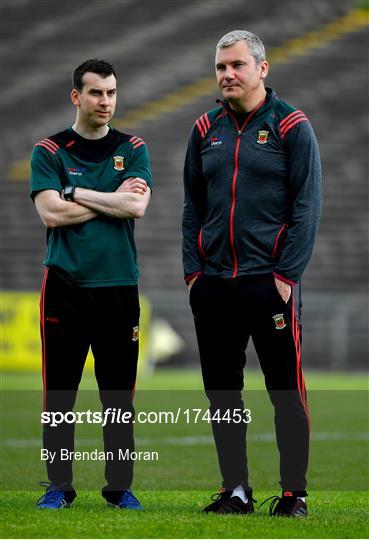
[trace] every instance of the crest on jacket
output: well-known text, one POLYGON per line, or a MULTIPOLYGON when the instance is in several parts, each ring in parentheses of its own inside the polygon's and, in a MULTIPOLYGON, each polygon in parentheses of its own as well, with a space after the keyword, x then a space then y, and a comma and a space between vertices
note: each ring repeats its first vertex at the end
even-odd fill
POLYGON ((115 156, 113 157, 114 165, 114 169, 120 171, 124 169, 124 157, 122 156, 115 156))
POLYGON ((266 144, 268 140, 269 131, 263 130, 259 131, 258 130, 258 134, 257 141, 255 141, 259 144, 266 144))

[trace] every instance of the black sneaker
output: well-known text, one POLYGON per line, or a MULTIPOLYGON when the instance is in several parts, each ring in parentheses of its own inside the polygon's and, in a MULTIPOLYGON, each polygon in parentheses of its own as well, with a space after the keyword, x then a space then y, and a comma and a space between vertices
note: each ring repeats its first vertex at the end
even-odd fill
POLYGON ((249 502, 245 503, 237 496, 230 497, 222 503, 216 511, 216 513, 221 514, 246 514, 254 512, 254 507, 253 503, 256 502, 252 497, 252 494, 246 492, 246 496, 248 497, 248 501, 249 502))
POLYGON ((203 509, 203 512, 217 512, 217 511, 222 504, 229 499, 232 493, 232 490, 228 491, 223 491, 216 493, 211 496, 212 503, 203 509))
POLYGON ((292 492, 283 491, 281 497, 277 496, 273 496, 268 498, 261 504, 259 508, 267 501, 271 500, 269 511, 269 516, 276 516, 293 517, 306 518, 308 514, 307 507, 306 503, 297 496, 292 492))

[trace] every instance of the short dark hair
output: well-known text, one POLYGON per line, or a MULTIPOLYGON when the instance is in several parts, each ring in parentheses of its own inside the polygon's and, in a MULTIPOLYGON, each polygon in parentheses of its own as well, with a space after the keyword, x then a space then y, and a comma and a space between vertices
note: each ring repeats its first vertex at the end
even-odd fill
POLYGON ((80 92, 82 91, 83 87, 83 83, 82 78, 86 72, 90 72, 95 73, 105 78, 111 75, 116 76, 115 68, 112 64, 104 60, 100 59, 89 59, 84 62, 75 69, 72 76, 73 88, 80 92))

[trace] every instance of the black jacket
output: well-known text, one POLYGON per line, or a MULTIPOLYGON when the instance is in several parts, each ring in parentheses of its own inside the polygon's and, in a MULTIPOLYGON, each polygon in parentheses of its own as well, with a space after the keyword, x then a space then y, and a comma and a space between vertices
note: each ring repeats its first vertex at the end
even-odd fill
POLYGON ((275 272, 275 276, 293 285, 299 280, 310 258, 319 222, 321 207, 321 169, 318 145, 310 123, 304 114, 279 99, 272 89, 267 88, 267 96, 264 102, 254 109, 247 118, 243 126, 239 126, 226 101, 219 102, 219 106, 196 120, 189 139, 184 171, 185 198, 182 223, 183 237, 183 262, 186 282, 199 273, 226 278, 275 272))

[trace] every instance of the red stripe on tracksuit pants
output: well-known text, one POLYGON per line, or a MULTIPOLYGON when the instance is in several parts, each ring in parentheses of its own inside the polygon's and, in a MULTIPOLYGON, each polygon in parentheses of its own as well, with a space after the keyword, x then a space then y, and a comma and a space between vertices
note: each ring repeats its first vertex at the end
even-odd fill
MULTIPOLYGON (((190 292, 190 302, 194 317, 199 348, 202 373, 205 390, 210 403, 210 411, 245 408, 242 398, 243 380, 243 371, 246 361, 245 351, 250 337, 253 341, 265 379, 265 384, 275 411, 275 424, 277 443, 280 455, 280 483, 283 490, 304 492, 306 488, 306 477, 309 447, 309 421, 305 386, 302 373, 298 324, 294 311, 293 295, 286 305, 282 299, 275 285, 273 274, 242 276, 232 279, 222 279, 201 274, 194 283, 190 292), (277 321, 272 317, 278 315, 277 321)), ((242 483, 246 491, 250 490, 246 449, 246 423, 220 422, 214 421, 212 427, 224 489, 230 490, 242 483)))
POLYGON ((46 396, 46 360, 45 356, 46 352, 45 339, 45 290, 49 269, 50 268, 46 267, 44 273, 40 297, 40 326, 42 346, 42 370, 43 392, 43 404, 42 408, 44 412, 46 409, 46 402, 45 404, 46 396))

